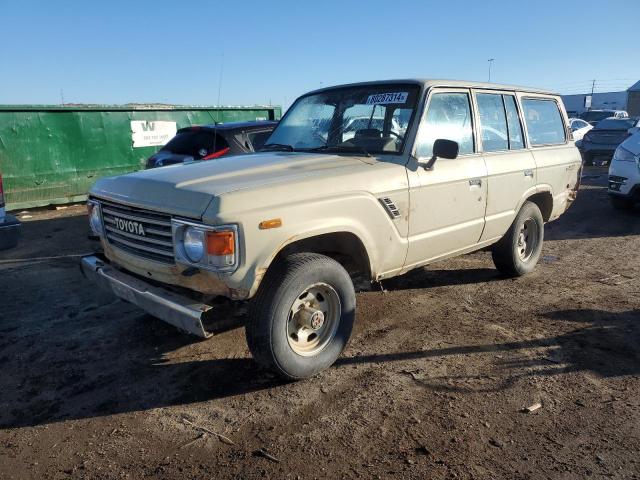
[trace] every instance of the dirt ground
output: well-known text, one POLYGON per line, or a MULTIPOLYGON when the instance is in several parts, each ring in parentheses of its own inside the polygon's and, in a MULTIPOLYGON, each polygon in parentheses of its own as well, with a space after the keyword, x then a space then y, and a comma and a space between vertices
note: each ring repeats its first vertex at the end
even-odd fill
POLYGON ((26 213, 20 247, 0 254, 0 479, 125 478, 193 479, 198 478, 492 478, 521 479, 640 478, 640 211, 615 212, 606 200, 606 170, 594 168, 587 170, 578 200, 566 215, 547 226, 543 258, 535 272, 518 280, 499 277, 486 251, 436 264, 384 283, 385 293, 376 288, 358 293, 357 327, 349 347, 334 367, 309 381, 285 384, 252 362, 240 327, 204 341, 185 335, 87 283, 78 271, 78 256, 91 251, 83 206, 26 213), (543 406, 530 414, 522 410, 538 402, 543 406))

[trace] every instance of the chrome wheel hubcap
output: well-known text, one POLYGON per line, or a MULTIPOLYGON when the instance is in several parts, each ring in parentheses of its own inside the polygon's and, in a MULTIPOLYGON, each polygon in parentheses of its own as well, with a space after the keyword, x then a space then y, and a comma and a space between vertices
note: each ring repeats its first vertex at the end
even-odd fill
POLYGON ((316 354, 326 347, 328 343, 332 340, 336 333, 341 315, 341 308, 340 299, 334 288, 324 283, 316 283, 306 288, 296 299, 293 303, 290 310, 287 323, 287 337, 289 345, 296 354, 303 356, 311 356, 316 354))

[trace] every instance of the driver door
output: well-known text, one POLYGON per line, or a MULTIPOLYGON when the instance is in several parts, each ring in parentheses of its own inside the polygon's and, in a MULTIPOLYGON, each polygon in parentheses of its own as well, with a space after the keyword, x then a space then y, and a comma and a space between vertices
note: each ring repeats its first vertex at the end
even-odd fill
POLYGON ((432 89, 430 93, 427 106, 416 137, 414 156, 420 160, 411 159, 407 165, 410 191, 409 242, 405 268, 411 268, 448 255, 462 251, 479 243, 485 223, 485 210, 487 202, 487 171, 484 160, 476 147, 471 92, 467 89, 432 89), (459 156, 455 159, 438 159, 430 171, 422 167, 431 156, 433 143, 440 138, 456 141, 459 145, 459 156))

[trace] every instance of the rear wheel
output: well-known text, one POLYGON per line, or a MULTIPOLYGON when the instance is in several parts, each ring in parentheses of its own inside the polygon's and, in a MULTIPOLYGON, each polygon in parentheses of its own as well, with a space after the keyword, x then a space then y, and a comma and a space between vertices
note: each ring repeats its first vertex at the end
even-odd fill
POLYGON ((532 202, 525 202, 505 236, 492 248, 492 256, 495 266, 503 273, 509 276, 520 276, 530 272, 535 268, 541 253, 544 235, 544 221, 538 206, 532 202))
POLYGON ((621 210, 625 210, 629 209, 633 207, 633 201, 629 200, 630 199, 614 196, 610 196, 610 202, 614 209, 621 210))
POLYGON ((250 351, 257 362, 273 370, 285 378, 294 380, 309 377, 331 366, 343 351, 350 337, 355 318, 355 292, 350 276, 338 262, 323 255, 308 253, 300 253, 287 256, 270 268, 251 306, 245 332, 250 351))

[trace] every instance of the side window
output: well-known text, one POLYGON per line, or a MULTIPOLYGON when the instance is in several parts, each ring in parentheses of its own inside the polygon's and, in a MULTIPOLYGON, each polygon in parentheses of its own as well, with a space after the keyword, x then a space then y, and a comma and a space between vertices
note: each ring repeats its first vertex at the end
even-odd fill
POLYGON ((498 94, 478 94, 476 95, 480 117, 480 125, 483 149, 484 152, 507 150, 509 145, 508 136, 509 138, 502 96, 498 94))
POLYGON ((571 124, 571 127, 572 131, 575 131, 583 128, 589 125, 585 122, 581 120, 573 120, 571 124))
POLYGON ((507 121, 509 137, 509 149, 520 149, 524 148, 524 144, 523 133, 515 101, 515 97, 511 95, 503 95, 503 98, 507 117, 507 121))
POLYGON ((473 153, 474 148, 471 111, 468 93, 455 93, 433 93, 431 97, 427 112, 422 122, 417 140, 416 157, 431 157, 433 145, 436 139, 446 139, 458 142, 459 146, 459 154, 473 153))
POLYGON ((272 131, 268 130, 269 131, 258 131, 248 132, 248 137, 254 151, 259 150, 264 144, 270 136, 272 131))
POLYGON ((525 98, 522 102, 530 143, 534 146, 554 144, 562 144, 566 142, 565 130, 557 103, 553 100, 549 99, 539 99, 525 98))

